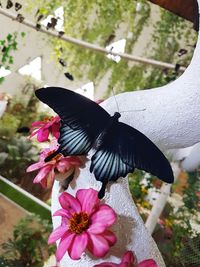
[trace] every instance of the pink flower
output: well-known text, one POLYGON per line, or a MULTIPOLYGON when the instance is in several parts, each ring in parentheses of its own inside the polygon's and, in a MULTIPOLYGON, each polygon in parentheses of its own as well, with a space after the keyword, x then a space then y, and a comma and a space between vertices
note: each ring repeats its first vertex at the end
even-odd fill
POLYGON ((135 256, 132 251, 127 251, 123 256, 121 262, 118 264, 107 262, 106 262, 99 264, 98 264, 93 267, 158 267, 156 263, 153 259, 148 259, 143 261, 138 264, 137 265, 137 260, 135 256))
POLYGON ((87 249, 96 257, 104 257, 109 250, 110 246, 114 245, 116 241, 116 237, 110 230, 106 229, 115 223, 116 219, 116 214, 112 208, 105 204, 100 204, 100 200, 98 198, 98 193, 95 189, 82 189, 78 190, 75 197, 66 192, 64 192, 60 195, 59 200, 62 209, 55 212, 54 216, 61 216, 62 220, 61 225, 52 232, 48 240, 49 245, 60 239, 60 241, 56 253, 56 258, 59 262, 67 251, 70 257, 74 260, 78 260, 81 256, 83 252, 87 249))
POLYGON ((66 175, 66 178, 75 171, 75 169, 82 166, 82 162, 80 158, 78 157, 73 156, 65 157, 61 154, 59 154, 52 159, 51 161, 45 162, 45 158, 52 153, 57 150, 57 146, 54 144, 49 148, 47 148, 42 151, 40 155, 40 161, 36 163, 29 166, 26 171, 29 172, 39 170, 39 171, 34 180, 33 183, 41 183, 42 187, 47 187, 47 184, 51 186, 54 180, 55 176, 55 172, 61 173, 66 175))
POLYGON ((60 124, 60 117, 58 116, 53 117, 45 118, 44 121, 37 121, 32 123, 31 132, 31 133, 30 137, 34 137, 32 136, 37 135, 37 139, 39 142, 43 142, 48 140, 49 134, 52 133, 52 135, 58 139, 60 134, 59 132, 60 124))

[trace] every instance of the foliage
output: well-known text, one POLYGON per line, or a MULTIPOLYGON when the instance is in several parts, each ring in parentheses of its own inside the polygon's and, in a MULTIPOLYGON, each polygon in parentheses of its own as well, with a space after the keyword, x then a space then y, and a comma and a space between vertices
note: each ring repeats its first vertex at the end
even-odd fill
POLYGON ((30 215, 23 219, 14 227, 13 235, 14 236, 1 246, 4 252, 0 257, 0 266, 7 266, 12 267, 10 266, 25 267, 31 266, 38 267, 42 267, 44 262, 54 251, 54 247, 47 245, 47 239, 52 230, 49 222, 41 219, 35 215, 30 215))
POLYGON ((199 172, 192 173, 188 173, 188 183, 183 193, 182 201, 183 201, 182 205, 178 209, 168 204, 168 210, 165 216, 163 227, 163 230, 171 233, 168 237, 168 241, 163 242, 159 243, 159 247, 165 260, 167 266, 178 267, 190 266, 189 263, 193 266, 199 266, 197 265, 192 265, 193 261, 199 261, 200 259, 199 249, 198 245, 200 241, 200 237, 199 233, 195 229, 193 225, 199 225, 200 221, 198 217, 199 198, 198 195, 200 182, 199 177, 199 172))
POLYGON ((200 195, 199 197, 200 191, 200 180, 199 173, 197 172, 191 172, 193 173, 189 173, 188 180, 188 185, 184 190, 183 201, 187 209, 191 211, 189 212, 195 213, 196 209, 200 208, 199 207, 200 201, 200 195))
MULTIPOLYGON (((30 98, 16 99, 9 99, 6 111, 0 121, 0 161, 1 175, 15 183, 41 200, 46 201, 50 196, 50 189, 44 189, 39 186, 33 184, 34 174, 26 172, 27 166, 37 161, 39 157, 39 148, 38 144, 28 138, 29 130, 33 121, 40 120, 44 117, 46 117, 46 114, 38 112, 38 101, 32 92, 32 96, 27 96, 30 98)), ((33 89, 34 85, 27 82, 23 89, 24 95, 30 88, 33 89)))
MULTIPOLYGON (((38 8, 38 14, 45 16, 53 13, 56 8, 64 6, 64 30, 66 35, 86 41, 94 43, 104 47, 112 42, 126 37, 126 52, 130 53, 134 52, 134 45, 143 32, 144 27, 151 21, 151 14, 152 10, 151 5, 148 1, 140 0, 141 10, 137 11, 137 2, 128 0, 108 1, 104 0, 98 1, 86 0, 88 1, 76 1, 70 0, 66 2, 61 0, 54 1, 46 0, 42 2, 39 0, 33 2, 29 0, 29 11, 32 11, 36 4, 38 8)), ((97 87, 102 77, 109 71, 111 73, 107 91, 108 95, 113 87, 116 92, 131 91, 146 88, 150 88, 163 85, 175 79, 180 75, 179 71, 158 69, 154 67, 131 63, 123 59, 118 63, 112 61, 106 58, 106 56, 62 41, 58 39, 51 39, 52 46, 54 50, 54 58, 57 59, 61 58, 67 62, 67 69, 72 72, 75 79, 86 77, 94 82, 97 87)), ((166 62, 187 66, 190 62, 197 36, 190 23, 183 19, 165 10, 161 9, 157 20, 154 25, 154 31, 151 39, 142 55, 166 62), (184 42, 187 49, 187 54, 181 57, 178 56, 178 52, 184 42)))
MULTIPOLYGON (((18 187, 14 186, 5 179, 0 179, 0 193, 2 194, 9 199, 28 212, 37 214, 38 215, 43 219, 48 220, 51 222, 51 214, 50 210, 43 206, 39 203, 34 200, 36 199, 30 198, 29 194, 25 194, 18 189, 18 187)), ((32 195, 35 191, 39 194, 33 194, 37 197, 45 201, 46 201, 47 197, 49 200, 49 197, 44 190, 39 192, 35 190, 34 192, 31 191, 32 195)), ((31 177, 26 177, 26 179, 31 185, 32 187, 32 182, 31 177)), ((37 189, 37 185, 32 188, 37 189)))
POLYGON ((135 173, 129 174, 129 188, 132 195, 133 199, 137 206, 140 212, 145 221, 146 217, 145 216, 145 209, 150 210, 152 207, 148 199, 148 191, 149 189, 157 187, 157 185, 156 184, 158 179, 157 178, 153 176, 148 174, 148 175, 144 173, 144 172, 140 170, 137 170, 133 172, 135 173))
MULTIPOLYGON (((147 23, 150 15, 150 6, 147 1, 141 0, 143 6, 139 14, 136 10, 136 3, 130 0, 106 1, 107 0, 95 1, 90 0, 84 1, 75 1, 71 0, 67 1, 53 1, 47 0, 43 2, 39 1, 36 1, 40 13, 46 16, 53 13, 56 8, 63 6, 65 11, 64 15, 65 19, 64 30, 67 35, 103 46, 107 46, 110 42, 111 37, 114 36, 113 41, 115 38, 116 32, 119 32, 123 24, 124 36, 120 37, 122 38, 126 37, 130 31, 132 34, 132 38, 127 39, 126 52, 131 52, 135 43, 140 35, 144 25, 147 23)), ((62 41, 53 39, 51 41, 54 48, 54 54, 55 58, 63 58, 67 63, 68 70, 77 78, 84 77, 86 76, 96 84, 97 84, 109 68, 114 74, 118 69, 118 74, 123 69, 124 70, 123 66, 119 66, 114 62, 106 58, 105 56, 90 50, 84 49, 62 41)), ((33 7, 32 1, 29 1, 30 5, 30 9, 35 7, 35 2, 33 7)), ((123 79, 121 75, 117 77, 123 79)))
POLYGON ((17 136, 10 139, 0 138, 0 157, 1 175, 8 178, 13 180, 13 182, 17 182, 18 183, 26 173, 25 171, 27 166, 31 163, 37 161, 38 157, 38 148, 34 147, 32 142, 25 137, 23 136, 17 136))
POLYGON ((14 115, 6 112, 3 116, 0 121, 0 136, 8 138, 12 136, 16 133, 17 129, 18 128, 20 124, 20 120, 14 115))
MULTIPOLYGON (((0 59, 0 69, 3 65, 5 68, 5 69, 9 70, 11 66, 14 62, 13 56, 13 52, 17 50, 17 48, 18 42, 17 44, 18 33, 16 32, 12 33, 9 33, 6 37, 5 39, 1 39, 0 42, 0 48, 1 52, 0 59)), ((0 77, 0 84, 3 82, 4 78, 5 77, 0 77)), ((24 37, 25 35, 25 33, 23 32, 21 32, 21 37, 24 37)))
POLYGON ((32 96, 27 104, 22 103, 21 101, 16 99, 14 100, 10 99, 8 104, 7 109, 0 121, 0 157, 1 175, 12 180, 17 183, 26 175, 27 175, 25 171, 28 165, 38 160, 38 153, 39 149, 34 145, 32 141, 27 139, 27 137, 23 136, 29 133, 17 133, 18 129, 25 126, 28 129, 31 125, 32 121, 39 119, 39 118, 44 115, 37 112, 37 106, 38 102, 35 96, 33 94, 32 96), (27 114, 27 109, 29 111, 27 114))
POLYGON ((6 111, 0 121, 0 136, 5 138, 6 139, 12 138, 16 133, 18 128, 26 126, 26 127, 30 127, 33 120, 38 120, 43 116, 45 116, 41 113, 38 113, 37 109, 38 103, 38 101, 34 94, 32 94, 29 99, 28 103, 24 103, 21 99, 17 99, 17 98, 9 100, 7 106, 6 111))
POLYGON ((197 267, 199 266, 200 258, 200 235, 199 233, 194 237, 188 238, 186 242, 184 242, 184 247, 182 248, 180 256, 183 266, 190 266, 197 267))
MULTIPOLYGON (((199 171, 188 174, 187 184, 183 191, 182 201, 182 205, 178 208, 170 203, 167 204, 161 218, 160 224, 157 225, 153 235, 162 254, 166 264, 166 266, 175 267, 181 267, 190 266, 198 267, 200 259, 199 248, 200 236, 196 229, 195 231, 194 225, 199 225, 200 221, 198 214, 200 199, 200 176, 199 171)), ((136 204, 143 219, 146 220, 146 211, 152 207, 148 199, 148 189, 154 188, 159 188, 160 185, 157 179, 151 176, 144 180, 145 174, 141 171, 137 171, 130 175, 129 176, 129 186, 133 199, 136 204)))

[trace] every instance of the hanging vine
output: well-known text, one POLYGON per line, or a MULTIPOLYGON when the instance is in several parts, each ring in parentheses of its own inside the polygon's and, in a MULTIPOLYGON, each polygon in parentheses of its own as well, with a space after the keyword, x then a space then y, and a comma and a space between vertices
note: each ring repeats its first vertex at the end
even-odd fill
MULTIPOLYGON (((148 57, 167 62, 177 64, 177 68, 173 71, 157 69, 157 68, 141 64, 129 64, 124 58, 118 63, 106 58, 104 55, 85 49, 70 44, 58 39, 51 39, 52 46, 54 51, 53 55, 56 60, 60 58, 67 62, 67 69, 77 80, 86 77, 94 82, 97 87, 101 79, 109 70, 111 74, 109 81, 107 95, 114 86, 116 92, 130 91, 160 86, 165 84, 172 80, 176 79, 180 74, 179 69, 179 65, 187 66, 190 62, 197 36, 194 30, 192 30, 192 24, 177 16, 163 9, 159 9, 158 18, 154 26, 154 32, 150 41, 147 45, 145 50, 142 54, 148 57), (181 43, 185 44, 187 52, 184 56, 178 56, 179 50, 184 48, 181 43)), ((37 5, 36 17, 41 16, 46 17, 53 12, 62 5, 64 9, 64 31, 66 35, 97 44, 104 47, 109 44, 121 38, 126 38, 126 52, 131 54, 138 39, 146 25, 150 22, 151 18, 152 5, 148 2, 143 0, 139 1, 122 0, 114 1, 99 0, 95 2, 91 0, 77 2, 72 0, 64 1, 59 0, 55 1, 46 0, 42 2, 38 0, 33 3, 29 0, 29 11, 32 11, 37 5), (140 5, 140 11, 136 10, 138 2, 140 5), (126 37, 131 33, 128 38, 126 37)))

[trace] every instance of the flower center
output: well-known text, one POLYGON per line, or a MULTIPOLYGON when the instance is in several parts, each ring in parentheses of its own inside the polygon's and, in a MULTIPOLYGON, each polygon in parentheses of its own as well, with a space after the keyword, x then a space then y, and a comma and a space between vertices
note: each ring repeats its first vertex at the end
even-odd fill
POLYGON ((53 160, 57 160, 63 155, 60 153, 58 154, 51 159, 53 160))
POLYGON ((49 117, 46 117, 42 120, 47 123, 48 122, 52 121, 54 118, 53 116, 49 117))
POLYGON ((79 212, 81 213, 74 213, 72 217, 69 221, 69 229, 73 232, 77 234, 79 234, 86 230, 89 226, 89 219, 88 215, 84 212, 79 212))

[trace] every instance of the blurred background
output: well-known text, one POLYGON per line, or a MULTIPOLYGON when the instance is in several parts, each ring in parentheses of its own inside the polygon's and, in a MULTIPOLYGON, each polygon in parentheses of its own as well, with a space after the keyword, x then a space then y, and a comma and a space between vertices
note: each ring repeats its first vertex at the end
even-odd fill
MULTIPOLYGON (((53 265, 55 248, 47 245, 47 238, 52 229, 50 212, 51 194, 51 186, 45 189, 38 185, 32 183, 36 174, 25 172, 28 166, 38 161, 40 151, 43 145, 28 137, 32 122, 42 120, 51 114, 47 106, 38 102, 34 94, 35 90, 43 86, 60 86, 76 91, 95 101, 105 99, 114 94, 162 86, 178 78, 190 63, 196 44, 198 33, 198 9, 196 0, 179 0, 175 1, 159 0, 96 0, 45 0, 25 1, 3 0, 0 4, 0 168, 0 266, 19 267, 31 266, 38 267, 53 265), (130 54, 129 58, 111 54, 115 52, 130 54), (88 43, 94 44, 94 49, 88 48, 88 43), (101 53, 97 51, 99 47, 105 50, 101 53), (51 262, 47 262, 52 255, 51 262), (65 36, 70 37, 67 41, 65 36)), ((170 151, 168 155, 175 170, 176 182, 171 186, 164 185, 156 178, 139 171, 129 175, 130 191, 143 219, 161 251, 167 267, 200 267, 200 185, 198 164, 186 171, 182 167, 181 162, 191 154, 193 147, 183 151, 170 151)))

